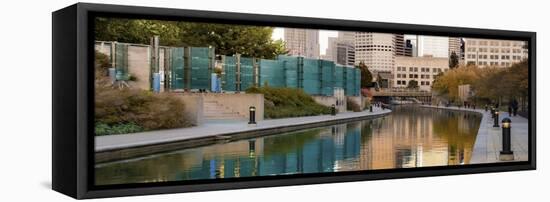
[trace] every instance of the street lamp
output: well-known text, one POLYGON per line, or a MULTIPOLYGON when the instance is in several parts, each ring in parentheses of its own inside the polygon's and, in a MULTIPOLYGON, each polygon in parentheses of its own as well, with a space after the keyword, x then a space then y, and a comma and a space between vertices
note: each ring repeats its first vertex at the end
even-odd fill
POLYGON ((249 109, 249 120, 248 124, 256 124, 255 119, 255 114, 256 108, 254 106, 250 106, 249 109))

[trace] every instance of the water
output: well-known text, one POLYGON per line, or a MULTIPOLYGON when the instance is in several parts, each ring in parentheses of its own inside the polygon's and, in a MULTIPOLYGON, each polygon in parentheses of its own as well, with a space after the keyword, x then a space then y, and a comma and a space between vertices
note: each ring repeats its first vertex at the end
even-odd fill
POLYGON ((207 146, 122 161, 96 165, 96 185, 156 182, 188 180, 293 174, 400 168, 438 166, 468 164, 481 118, 480 114, 424 108, 409 106, 395 108, 393 112, 386 117, 304 130, 288 133, 207 146))

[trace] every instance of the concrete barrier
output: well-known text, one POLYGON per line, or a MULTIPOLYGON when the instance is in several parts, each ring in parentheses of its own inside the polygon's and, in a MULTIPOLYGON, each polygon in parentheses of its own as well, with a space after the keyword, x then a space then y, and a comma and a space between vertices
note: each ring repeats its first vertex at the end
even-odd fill
POLYGON ((312 97, 317 103, 325 106, 330 107, 334 104, 335 105, 338 112, 345 112, 347 108, 347 102, 346 104, 345 100, 337 103, 337 98, 332 96, 312 96, 312 97))
POLYGON ((176 96, 182 100, 185 104, 185 115, 187 120, 190 120, 191 123, 195 125, 201 125, 204 121, 203 104, 204 100, 203 97, 199 96, 187 96, 183 94, 177 95, 176 93, 176 96))
POLYGON ((361 96, 347 96, 346 98, 359 105, 361 109, 361 110, 365 108, 365 102, 363 97, 361 96))

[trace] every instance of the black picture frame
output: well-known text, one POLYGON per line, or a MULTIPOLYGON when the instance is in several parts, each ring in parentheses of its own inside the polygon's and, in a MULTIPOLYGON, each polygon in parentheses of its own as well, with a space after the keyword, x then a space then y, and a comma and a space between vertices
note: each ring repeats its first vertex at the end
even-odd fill
POLYGON ((122 196, 187 192, 296 185, 417 177, 528 170, 536 170, 536 32, 530 32, 438 26, 344 20, 252 14, 144 7, 82 3, 78 3, 52 13, 52 86, 53 90, 52 101, 52 160, 52 189, 77 199, 122 196), (196 181, 192 184, 184 182, 171 182, 134 185, 117 185, 100 187, 93 184, 94 179, 93 168, 94 164, 93 105, 94 92, 93 81, 93 26, 94 18, 99 16, 169 20, 178 20, 272 26, 310 28, 330 30, 381 32, 501 39, 519 40, 528 41, 529 85, 529 160, 525 162, 517 162, 401 169, 360 171, 336 173, 323 173, 280 176, 254 177, 243 179, 224 179, 196 181))

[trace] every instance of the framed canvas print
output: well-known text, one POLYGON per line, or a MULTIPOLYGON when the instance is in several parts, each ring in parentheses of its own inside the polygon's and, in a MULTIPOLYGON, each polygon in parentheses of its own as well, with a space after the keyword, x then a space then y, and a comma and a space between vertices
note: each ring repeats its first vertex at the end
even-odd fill
POLYGON ((297 17, 79 3, 53 12, 53 189, 75 198, 88 198, 310 184, 460 174, 529 170, 536 169, 535 128, 535 113, 536 32, 528 32, 297 17))

